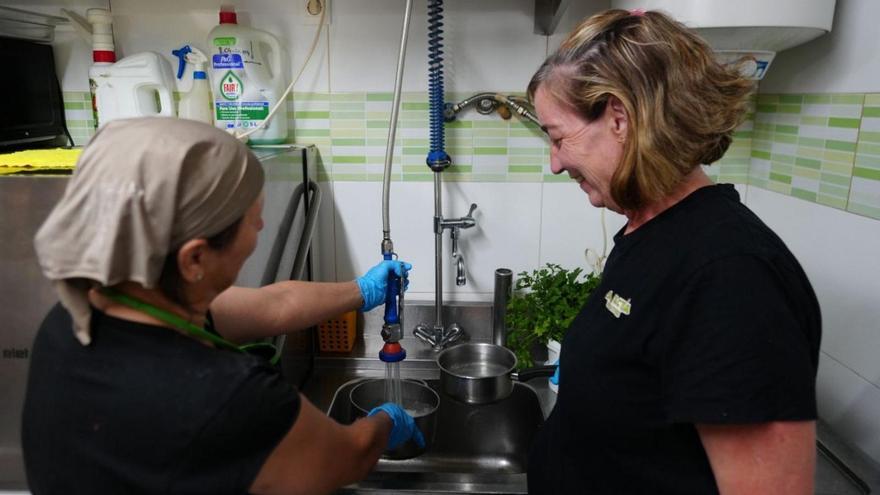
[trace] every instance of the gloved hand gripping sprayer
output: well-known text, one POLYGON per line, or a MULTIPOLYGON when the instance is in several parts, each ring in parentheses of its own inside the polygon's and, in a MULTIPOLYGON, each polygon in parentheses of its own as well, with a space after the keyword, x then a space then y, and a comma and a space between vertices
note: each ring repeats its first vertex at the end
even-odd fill
MULTIPOLYGON (((397 363, 406 358, 406 352, 399 342, 403 337, 402 317, 404 306, 404 279, 398 276, 391 270, 388 276, 388 280, 385 297, 384 323, 381 330, 381 336, 385 342, 379 354, 380 360, 386 363, 397 363)), ((393 243, 387 238, 382 241, 383 257, 386 261, 394 258, 393 243)))

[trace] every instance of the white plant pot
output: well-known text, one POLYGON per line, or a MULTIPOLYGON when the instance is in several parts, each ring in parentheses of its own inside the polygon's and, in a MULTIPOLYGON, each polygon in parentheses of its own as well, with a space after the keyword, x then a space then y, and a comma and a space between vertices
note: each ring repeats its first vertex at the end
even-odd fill
MULTIPOLYGON (((548 359, 545 364, 550 365, 554 365, 559 358, 561 348, 561 343, 554 340, 550 340, 547 345, 548 353, 548 359)), ((558 386, 549 381, 548 377, 548 382, 549 388, 555 392, 559 391, 558 390, 558 386)))

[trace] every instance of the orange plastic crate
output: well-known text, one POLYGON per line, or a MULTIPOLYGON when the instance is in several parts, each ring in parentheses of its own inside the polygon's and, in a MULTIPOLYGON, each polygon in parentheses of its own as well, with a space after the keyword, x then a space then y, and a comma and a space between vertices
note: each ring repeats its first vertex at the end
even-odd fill
POLYGON ((320 352, 349 352, 353 349, 357 328, 357 311, 353 310, 318 325, 319 345, 320 352))

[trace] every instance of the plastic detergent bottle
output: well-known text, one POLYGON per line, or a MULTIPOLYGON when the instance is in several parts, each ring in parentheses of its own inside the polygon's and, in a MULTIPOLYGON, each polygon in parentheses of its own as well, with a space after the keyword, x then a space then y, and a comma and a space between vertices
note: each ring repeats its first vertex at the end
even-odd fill
POLYGON ((93 63, 89 71, 89 85, 91 97, 94 127, 98 128, 98 116, 96 96, 97 82, 98 75, 106 68, 113 65, 116 61, 115 48, 112 33, 112 18, 109 10, 98 8, 87 9, 86 18, 92 28, 88 31, 92 38, 93 58, 93 63))
POLYGON ((185 67, 188 62, 193 68, 191 89, 187 92, 183 93, 178 104, 178 117, 181 118, 200 121, 209 124, 213 124, 213 102, 205 70, 207 62, 207 58, 199 49, 185 45, 179 49, 171 51, 179 60, 177 75, 179 81, 183 76, 185 67))
MULTIPOLYGON (((260 126, 283 93, 285 86, 284 82, 287 72, 287 57, 278 39, 271 33, 237 24, 236 14, 232 6, 222 6, 219 17, 221 23, 210 31, 208 39, 215 123, 216 127, 240 133, 260 126), (268 58, 263 49, 269 47, 268 58)), ((283 143, 287 137, 287 106, 283 104, 262 129, 250 135, 250 142, 261 144, 283 143)))
POLYGON ((167 61, 155 52, 143 52, 122 59, 114 64, 102 67, 95 75, 98 125, 102 126, 114 119, 158 115, 171 117, 175 115, 173 96, 173 76, 167 61))

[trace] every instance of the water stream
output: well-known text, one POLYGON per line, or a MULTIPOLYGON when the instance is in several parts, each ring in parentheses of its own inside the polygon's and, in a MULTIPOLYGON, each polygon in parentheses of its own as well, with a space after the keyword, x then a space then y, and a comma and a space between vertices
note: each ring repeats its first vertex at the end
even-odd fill
POLYGON ((400 369, 400 362, 386 362, 385 382, 385 401, 394 403, 403 407, 402 399, 400 369))

